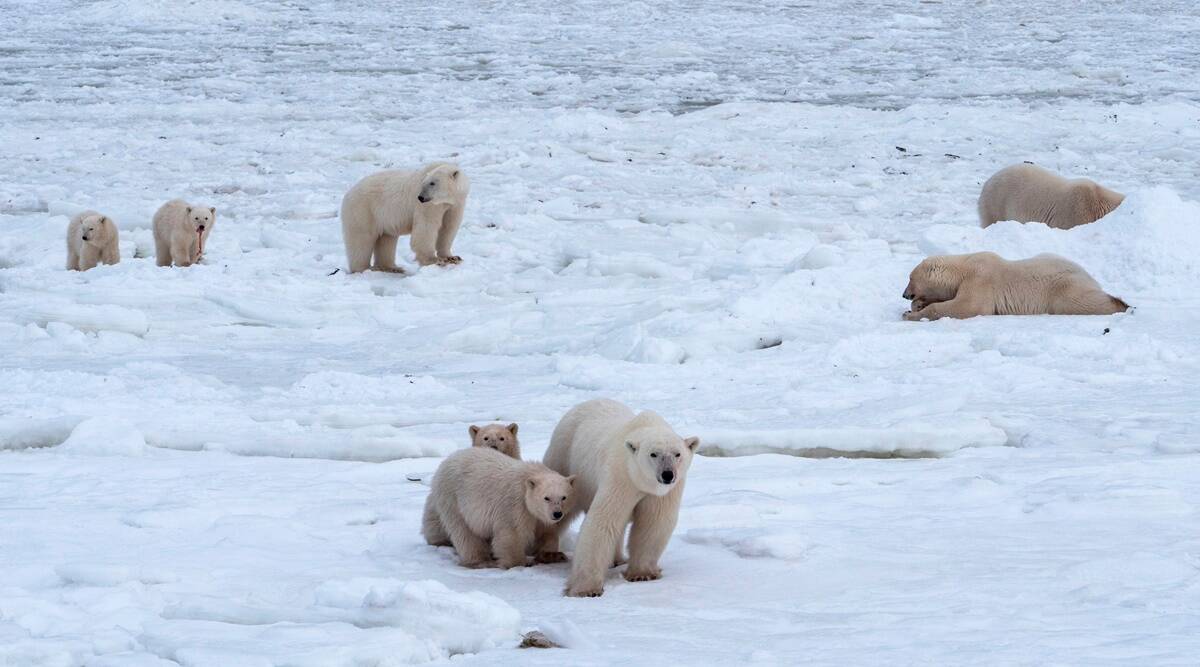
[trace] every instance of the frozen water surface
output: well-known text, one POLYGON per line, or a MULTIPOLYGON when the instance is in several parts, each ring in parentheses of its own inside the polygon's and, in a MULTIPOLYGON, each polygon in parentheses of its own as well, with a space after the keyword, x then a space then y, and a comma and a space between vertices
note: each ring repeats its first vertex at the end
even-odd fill
POLYGON ((1191 2, 397 3, 115 1, 2 4, 0 12, 0 498, 0 663, 18 665, 386 665, 446 659, 475 664, 868 664, 1191 664, 1200 648, 1200 347, 1199 14, 1191 2), (660 582, 627 584, 613 571, 602 599, 563 599, 566 564, 506 572, 465 570, 417 534, 427 475, 445 454, 466 444, 469 423, 520 421, 525 456, 540 458, 557 418, 575 402, 604 394, 658 412, 703 442, 660 582), (1108 317, 1022 317, 903 323, 906 274, 925 254, 988 249, 1014 259, 1049 250, 1076 260, 1136 311, 1108 317), (458 160, 474 181, 456 267, 417 269, 403 243, 401 259, 415 275, 345 275, 337 211, 344 190, 372 170, 446 158, 458 160), (973 211, 980 184, 999 167, 1024 160, 1105 183, 1130 197, 1105 220, 1069 232, 1005 222, 981 231, 973 211), (154 267, 150 216, 173 196, 218 207, 205 264, 184 270, 154 267), (63 271, 67 217, 86 207, 113 215, 122 230, 122 263, 81 274, 63 271), (515 651, 520 632, 538 628, 567 650, 515 651))

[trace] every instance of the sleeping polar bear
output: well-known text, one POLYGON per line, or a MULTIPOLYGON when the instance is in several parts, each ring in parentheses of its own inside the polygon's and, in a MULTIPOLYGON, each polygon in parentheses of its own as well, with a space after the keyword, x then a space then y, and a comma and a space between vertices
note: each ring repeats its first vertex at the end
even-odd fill
POLYGON ((904 314, 904 319, 914 321, 925 319, 934 320, 944 317, 967 318, 982 315, 1087 314, 1109 314, 1126 311, 1129 307, 1125 302, 1104 292, 1093 278, 1078 264, 1053 254, 1040 254, 1030 259, 1009 261, 989 251, 969 254, 933 256, 925 259, 912 272, 902 297, 912 300, 911 311, 904 314))
POLYGON ((1024 163, 1007 167, 999 171, 985 182, 978 201, 978 210, 981 226, 986 227, 998 221, 1013 220, 1020 222, 1041 222, 1053 228, 1068 229, 1096 221, 1118 207, 1125 200, 1123 195, 1084 178, 1069 180, 1033 164, 1024 163))

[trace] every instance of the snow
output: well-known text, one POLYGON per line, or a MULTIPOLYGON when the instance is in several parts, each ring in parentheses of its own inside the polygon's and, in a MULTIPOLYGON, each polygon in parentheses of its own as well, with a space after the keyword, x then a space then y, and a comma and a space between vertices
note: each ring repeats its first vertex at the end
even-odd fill
POLYGON ((1190 3, 797 3, 545 3, 454 6, 247 0, 55 2, 0 7, 0 144, 0 554, 0 665, 364 665, 452 660, 472 664, 860 664, 1190 664, 1200 647, 1200 458, 1200 284, 1200 186, 1195 177, 1200 126, 1196 15, 1190 3), (524 455, 540 459, 557 418, 574 403, 599 395, 660 412, 682 433, 703 438, 659 582, 625 583, 614 570, 599 600, 562 598, 567 564, 508 571, 460 569, 450 549, 425 546, 418 530, 427 477, 444 455, 467 444, 468 424, 519 421, 524 455), (914 323, 901 321, 906 274, 927 253, 986 251, 1014 259, 1049 251, 1077 261, 1135 310, 1104 317, 1012 317, 914 323), (454 268, 418 268, 402 243, 409 275, 346 275, 336 213, 344 190, 372 170, 456 158, 474 184, 454 268), (1023 160, 1101 182, 1129 197, 1099 223, 1067 231, 1007 222, 979 229, 974 208, 980 184, 998 168, 1023 160), (203 264, 183 270, 154 267, 150 216, 173 196, 216 206, 218 216, 203 264), (67 217, 89 207, 113 216, 122 230, 122 263, 78 274, 62 270, 67 217), (567 649, 517 651, 521 633, 536 629, 567 649))

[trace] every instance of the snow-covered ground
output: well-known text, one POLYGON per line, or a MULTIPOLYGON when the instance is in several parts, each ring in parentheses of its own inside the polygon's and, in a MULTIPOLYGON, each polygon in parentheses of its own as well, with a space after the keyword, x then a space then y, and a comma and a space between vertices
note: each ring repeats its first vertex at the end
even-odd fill
POLYGON ((0 455, 0 665, 397 665, 448 657, 467 664, 1193 664, 1200 651, 1200 85, 1199 15, 1191 2, 923 2, 431 3, 114 0, 0 4, 0 455), (660 582, 626 584, 614 570, 601 599, 562 598, 567 564, 512 571, 465 570, 418 536, 425 475, 466 440, 469 423, 520 421, 524 455, 540 458, 557 418, 574 403, 598 395, 653 409, 703 441, 660 582), (456 158, 474 182, 456 268, 425 268, 410 276, 345 275, 336 211, 343 191, 374 169, 456 158), (906 273, 926 254, 984 249, 1015 259, 1050 250, 1076 260, 1136 311, 1109 317, 1018 317, 903 323, 906 273), (981 231, 973 209, 980 185, 995 169, 1022 160, 1102 181, 1130 198, 1105 220, 1069 232, 1005 222, 981 231), (150 216, 172 196, 215 205, 219 213, 203 265, 184 270, 154 267, 150 216), (123 263, 81 274, 64 271, 66 216, 87 206, 114 216, 122 230, 123 263), (570 651, 515 650, 521 631, 539 629, 570 651))

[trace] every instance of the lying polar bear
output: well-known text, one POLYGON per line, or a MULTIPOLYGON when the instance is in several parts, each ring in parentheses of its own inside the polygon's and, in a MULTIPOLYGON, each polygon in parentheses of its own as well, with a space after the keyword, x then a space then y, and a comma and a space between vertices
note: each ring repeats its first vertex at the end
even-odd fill
POLYGON ((1068 180, 1052 172, 1032 164, 1024 163, 1007 167, 999 171, 985 182, 978 201, 978 210, 981 226, 986 227, 998 221, 1013 220, 1020 222, 1041 222, 1053 228, 1066 229, 1094 222, 1118 207, 1125 200, 1123 195, 1084 178, 1068 180))
POLYGON ((1125 302, 1104 292, 1093 278, 1078 264, 1053 254, 1041 254, 1025 260, 1009 261, 989 251, 969 254, 933 256, 925 259, 912 271, 903 297, 912 301, 911 311, 904 314, 904 319, 914 321, 925 319, 934 320, 944 317, 966 318, 982 315, 1087 314, 1108 314, 1126 311, 1129 307, 1125 302))

